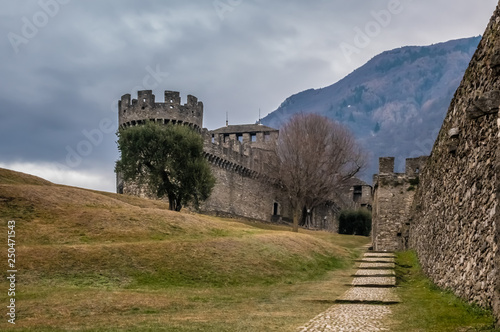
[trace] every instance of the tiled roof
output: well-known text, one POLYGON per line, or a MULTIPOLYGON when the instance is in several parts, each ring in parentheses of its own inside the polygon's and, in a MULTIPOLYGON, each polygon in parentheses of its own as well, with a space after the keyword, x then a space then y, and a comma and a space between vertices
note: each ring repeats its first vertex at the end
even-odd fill
POLYGON ((269 132, 274 132, 279 130, 270 127, 259 124, 247 124, 245 125, 231 125, 219 128, 210 132, 210 133, 215 134, 229 134, 246 133, 269 132))

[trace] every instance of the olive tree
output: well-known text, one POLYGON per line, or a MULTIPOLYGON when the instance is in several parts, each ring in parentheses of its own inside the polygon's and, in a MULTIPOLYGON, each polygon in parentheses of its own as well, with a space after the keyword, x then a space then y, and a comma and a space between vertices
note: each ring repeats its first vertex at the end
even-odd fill
POLYGON ((215 183, 215 179, 211 173, 210 167, 203 155, 203 141, 201 135, 190 128, 186 126, 168 124, 164 125, 148 122, 146 124, 119 130, 117 143, 122 158, 117 161, 115 171, 121 175, 124 181, 132 181, 144 188, 150 193, 160 198, 167 196, 171 210, 180 211, 182 206, 192 202, 197 206, 202 201, 208 198, 215 183))

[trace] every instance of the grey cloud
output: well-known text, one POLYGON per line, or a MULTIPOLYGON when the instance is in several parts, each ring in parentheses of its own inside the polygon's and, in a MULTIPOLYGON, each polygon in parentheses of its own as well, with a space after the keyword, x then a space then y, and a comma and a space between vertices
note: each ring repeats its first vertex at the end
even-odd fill
MULTIPOLYGON (((186 94, 194 94, 205 104, 205 125, 211 128, 222 126, 229 111, 231 123, 249 123, 257 120, 259 107, 263 116, 275 109, 287 97, 302 90, 331 85, 381 51, 410 44, 428 44, 481 34, 496 4, 496 0, 470 1, 424 0, 420 1, 400 0, 405 8, 372 42, 348 63, 339 48, 340 43, 353 41, 355 27, 363 27, 373 18, 371 12, 386 8, 390 0, 362 1, 300 0, 282 1, 242 0, 225 12, 222 21, 212 1, 135 1, 131 0, 93 1, 72 0, 60 7, 58 13, 47 22, 27 44, 20 44, 17 54, 7 38, 9 32, 21 33, 24 16, 29 20, 41 9, 38 0, 18 2, 3 0, 0 16, 0 75, 2 82, 0 89, 0 141, 0 162, 27 161, 64 163, 68 147, 75 150, 79 143, 89 139, 81 132, 98 129, 101 121, 107 119, 117 126, 116 104, 121 95, 140 88, 152 88, 158 100, 162 100, 163 90, 179 90, 186 101, 186 94), (152 80, 148 68, 166 73, 160 80, 152 80)), ((92 153, 84 157, 74 169, 99 173, 108 178, 113 177, 114 162, 118 156, 114 133, 103 134, 103 142, 92 146, 92 153)))

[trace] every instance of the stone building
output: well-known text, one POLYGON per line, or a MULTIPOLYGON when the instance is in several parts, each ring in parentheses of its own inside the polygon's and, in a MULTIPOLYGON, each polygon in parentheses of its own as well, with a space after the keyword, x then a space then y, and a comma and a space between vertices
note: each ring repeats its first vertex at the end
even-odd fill
POLYGON ((365 208, 370 211, 372 210, 373 199, 372 186, 361 180, 357 178, 352 178, 347 182, 346 187, 342 192, 344 193, 343 204, 344 206, 348 206, 354 209, 365 208))
MULTIPOLYGON (((209 162, 216 181, 212 194, 200 207, 202 212, 225 216, 237 216, 266 221, 291 221, 292 212, 284 193, 268 175, 267 171, 274 146, 279 135, 278 130, 260 124, 238 125, 230 125, 211 131, 203 128, 203 104, 196 97, 188 95, 186 104, 182 105, 179 92, 165 91, 165 102, 156 102, 155 97, 151 90, 138 91, 138 98, 132 100, 130 94, 123 95, 119 103, 119 127, 124 128, 144 124, 147 120, 163 124, 187 125, 198 131, 204 140, 204 156, 209 162)), ((304 216, 309 222, 310 227, 338 232, 337 217, 340 209, 354 205, 363 206, 372 205, 367 193, 367 185, 354 179, 353 186, 345 189, 345 193, 312 211, 305 211, 304 216)), ((125 183, 117 176, 117 192, 145 196, 148 192, 132 183, 125 183)))

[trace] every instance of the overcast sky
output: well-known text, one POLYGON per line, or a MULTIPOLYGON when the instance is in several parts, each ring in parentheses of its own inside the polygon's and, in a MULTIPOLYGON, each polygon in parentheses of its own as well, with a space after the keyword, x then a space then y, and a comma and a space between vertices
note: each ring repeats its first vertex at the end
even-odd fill
POLYGON ((381 52, 408 45, 425 45, 482 34, 497 4, 497 0, 300 0, 151 0, 135 1, 53 0, 25 1, 0 0, 0 78, 0 166, 41 176, 53 182, 115 192, 114 164, 119 155, 116 146, 117 102, 121 95, 129 93, 136 97, 137 90, 152 89, 158 101, 163 101, 163 90, 180 90, 183 104, 190 93, 204 103, 204 126, 211 130, 223 126, 228 111, 230 124, 256 123, 261 109, 262 117, 276 109, 284 99, 305 89, 325 87, 336 82, 381 52))

